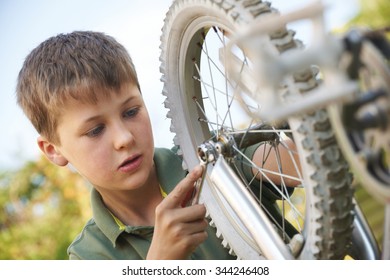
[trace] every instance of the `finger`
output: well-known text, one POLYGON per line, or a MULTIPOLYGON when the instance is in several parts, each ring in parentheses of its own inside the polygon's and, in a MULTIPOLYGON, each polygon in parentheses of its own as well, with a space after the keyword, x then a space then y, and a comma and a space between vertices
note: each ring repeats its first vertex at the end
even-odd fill
POLYGON ((205 231, 202 231, 192 234, 191 238, 193 250, 192 248, 192 252, 193 251, 202 243, 208 238, 208 233, 205 231))
POLYGON ((202 169, 202 173, 201 178, 198 179, 195 184, 195 188, 192 194, 193 194, 192 196, 190 205, 194 205, 199 203, 200 195, 203 185, 206 173, 206 167, 205 165, 201 165, 202 169))
POLYGON ((181 229, 182 231, 180 235, 181 236, 182 236, 181 240, 185 242, 186 239, 188 243, 188 246, 191 246, 193 250, 194 249, 201 243, 205 241, 207 239, 208 235, 207 231, 206 230, 208 224, 206 220, 204 219, 193 223, 187 224, 181 229))
POLYGON ((206 213, 206 209, 204 205, 198 205, 200 204, 178 209, 174 211, 171 212, 174 212, 170 215, 174 215, 174 219, 179 222, 185 223, 189 223, 200 220, 205 218, 206 213))
POLYGON ((181 203, 181 207, 185 207, 190 205, 190 203, 195 195, 196 189, 194 185, 194 188, 190 189, 185 196, 181 203))
POLYGON ((172 225, 171 231, 172 229, 173 236, 178 236, 180 237, 187 236, 200 232, 205 231, 207 228, 208 224, 207 220, 203 217, 204 218, 199 219, 189 222, 178 223, 173 226, 172 225))
POLYGON ((206 229, 208 225, 208 223, 206 219, 200 219, 202 220, 198 220, 191 223, 189 223, 186 225, 188 233, 189 234, 195 234, 200 232, 204 232, 206 229))
POLYGON ((202 174, 202 170, 203 170, 201 166, 196 166, 183 180, 179 182, 179 183, 169 195, 165 198, 163 202, 166 208, 175 208, 181 206, 184 200, 185 200, 188 193, 189 192, 193 191, 194 185, 198 178, 199 179, 202 174))

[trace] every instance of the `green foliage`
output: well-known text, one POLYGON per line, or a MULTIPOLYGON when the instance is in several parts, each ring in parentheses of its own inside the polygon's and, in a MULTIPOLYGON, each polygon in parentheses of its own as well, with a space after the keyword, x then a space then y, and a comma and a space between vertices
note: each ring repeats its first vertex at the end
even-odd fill
POLYGON ((384 222, 384 218, 385 210, 384 205, 380 203, 367 192, 365 188, 361 185, 357 184, 356 187, 355 197, 362 211, 367 219, 367 221, 380 247, 382 246, 383 238, 384 222))
POLYGON ((360 4, 361 10, 359 14, 355 18, 351 20, 350 24, 355 25, 363 26, 367 26, 373 28, 379 28, 390 25, 390 6, 388 0, 360 0, 360 4))
POLYGON ((89 188, 81 177, 67 168, 60 168, 52 164, 43 157, 35 162, 28 162, 19 171, 0 174, 0 241, 1 246, 0 259, 67 259, 66 249, 70 243, 80 231, 82 227, 90 216, 89 197, 89 188))

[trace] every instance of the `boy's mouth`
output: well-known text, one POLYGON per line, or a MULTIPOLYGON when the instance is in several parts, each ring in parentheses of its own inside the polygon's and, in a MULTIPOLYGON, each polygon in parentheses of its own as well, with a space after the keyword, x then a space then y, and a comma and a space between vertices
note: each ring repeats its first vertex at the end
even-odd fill
POLYGON ((119 171, 126 172, 130 172, 138 168, 140 165, 142 161, 142 159, 141 155, 137 155, 128 158, 122 162, 122 163, 118 168, 119 171))

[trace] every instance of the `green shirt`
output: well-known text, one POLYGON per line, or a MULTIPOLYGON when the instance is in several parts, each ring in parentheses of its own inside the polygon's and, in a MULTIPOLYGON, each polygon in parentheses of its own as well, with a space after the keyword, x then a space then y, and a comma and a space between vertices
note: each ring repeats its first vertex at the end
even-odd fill
MULTIPOLYGON (((105 206, 99 193, 94 189, 92 189, 91 196, 91 203, 93 214, 93 218, 87 222, 81 233, 76 238, 68 248, 69 259, 132 259, 134 260, 145 259, 152 240, 154 230, 154 226, 120 226, 110 212, 105 206)), ((165 192, 168 193, 185 177, 186 173, 182 168, 182 161, 175 153, 168 149, 160 148, 156 148, 154 158, 157 174, 160 184, 165 192)), ((208 237, 206 241, 200 245, 190 257, 195 260, 234 259, 221 244, 222 241, 216 237, 215 229, 209 226, 207 230, 208 232, 208 237)))

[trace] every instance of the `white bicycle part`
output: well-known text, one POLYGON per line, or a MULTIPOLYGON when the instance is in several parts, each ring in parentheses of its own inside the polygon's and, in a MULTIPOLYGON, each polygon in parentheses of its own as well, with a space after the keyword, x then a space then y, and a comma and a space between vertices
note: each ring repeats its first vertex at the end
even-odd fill
MULTIPOLYGON (((251 166, 251 170, 258 170, 262 179, 254 185, 258 193, 249 199, 253 192, 250 182, 243 181, 247 193, 242 196, 244 200, 237 204, 230 191, 225 192, 221 177, 228 172, 218 164, 208 166, 201 198, 206 207, 223 245, 239 258, 246 259, 272 258, 319 259, 343 258, 349 247, 353 220, 353 193, 348 167, 336 142, 326 111, 320 110, 298 117, 289 117, 286 125, 278 125, 258 130, 251 129, 260 123, 256 120, 248 117, 240 108, 237 84, 227 78, 225 64, 219 62, 221 44, 225 46, 231 36, 258 18, 278 13, 268 2, 256 1, 176 0, 167 13, 161 39, 161 69, 164 85, 163 94, 167 97, 165 105, 169 110, 168 117, 172 119, 171 129, 176 134, 175 143, 180 146, 186 168, 191 169, 199 163, 197 147, 208 140, 218 145, 221 140, 240 135, 239 140, 227 143, 226 147, 233 150, 237 155, 228 159, 229 167, 238 172, 238 168, 252 163, 242 153, 240 143, 245 143, 248 135, 258 134, 260 139, 266 139, 264 147, 268 147, 278 155, 281 149, 286 149, 294 163, 294 155, 298 155, 302 171, 298 170, 294 180, 299 180, 301 187, 296 189, 291 198, 285 184, 287 179, 282 171, 284 163, 279 159, 279 172, 271 172, 262 165, 251 166), (281 187, 269 182, 271 190, 282 198, 276 202, 262 195, 267 192, 263 184, 272 174, 281 180, 281 187), (233 205, 238 204, 250 205, 254 199, 270 220, 266 221, 258 210, 250 210, 248 214, 233 205), (296 150, 291 150, 287 144, 290 136, 296 144, 296 150), (264 231, 258 237, 251 227, 264 231), (264 244, 267 238, 282 240, 264 244), (286 233, 286 229, 293 229, 297 234, 286 233), (248 223, 247 216, 257 217, 248 223), (267 135, 274 135, 268 140, 267 135)), ((283 28, 268 35, 267 46, 282 54, 292 49, 300 48, 300 43, 293 38, 295 32, 283 28)), ((318 85, 310 68, 298 74, 294 73, 290 78, 295 83, 306 86, 307 90, 318 85)), ((235 46, 243 67, 251 67, 251 63, 239 46, 235 46)), ((250 98, 245 98, 246 105, 256 111, 261 104, 250 98)), ((291 94, 283 87, 280 93, 288 99, 291 94)), ((243 175, 238 173, 238 179, 243 179, 243 175)))

